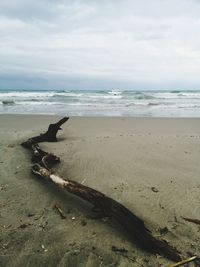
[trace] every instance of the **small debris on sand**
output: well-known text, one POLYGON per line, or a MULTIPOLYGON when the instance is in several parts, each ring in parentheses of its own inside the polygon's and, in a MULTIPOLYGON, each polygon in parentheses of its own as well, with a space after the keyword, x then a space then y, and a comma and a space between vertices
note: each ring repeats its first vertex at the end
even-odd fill
POLYGON ((41 247, 44 253, 45 251, 45 253, 48 252, 48 248, 47 250, 43 244, 42 243, 41 247))
POLYGON ((28 227, 28 225, 29 225, 31 224, 23 223, 25 224, 21 224, 18 228, 24 229, 28 227))
POLYGON ((11 148, 15 147, 15 145, 14 144, 10 144, 6 147, 11 148))
POLYGON ((6 185, 1 185, 0 187, 0 191, 6 190, 6 185))
POLYGON ((28 217, 32 217, 36 214, 32 213, 28 213, 27 217, 28 215, 28 217))
POLYGON ((169 231, 170 230, 166 227, 162 227, 164 228, 159 228, 159 231, 161 235, 167 234, 169 231))
POLYGON ((115 246, 112 246, 112 251, 117 252, 123 253, 127 253, 129 251, 127 249, 123 248, 119 248, 115 246))
POLYGON ((159 191, 156 187, 151 187, 151 190, 156 193, 160 192, 159 191))
POLYGON ((60 215, 61 219, 66 219, 66 216, 65 216, 63 211, 58 203, 56 203, 55 202, 54 207, 58 212, 60 215))
POLYGON ((81 220, 81 225, 83 226, 87 225, 87 222, 85 220, 81 220))

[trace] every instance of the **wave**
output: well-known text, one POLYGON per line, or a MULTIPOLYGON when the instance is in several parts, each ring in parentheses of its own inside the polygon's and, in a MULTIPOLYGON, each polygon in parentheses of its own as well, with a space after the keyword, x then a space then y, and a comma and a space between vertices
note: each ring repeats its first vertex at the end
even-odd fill
POLYGON ((187 105, 178 106, 179 109, 200 109, 200 104, 198 105, 193 105, 187 104, 189 105, 185 104, 187 105))
POLYGON ((16 103, 12 100, 3 100, 2 103, 4 105, 12 105, 16 103))
POLYGON ((72 91, 64 90, 55 90, 56 93, 70 93, 72 91))
POLYGON ((119 95, 123 92, 119 90, 112 90, 107 92, 109 93, 107 94, 116 95, 114 96, 119 95))
POLYGON ((148 106, 158 106, 162 104, 160 103, 154 103, 150 102, 149 104, 148 102, 148 106))
POLYGON ((53 110, 55 114, 89 115, 103 115, 108 114, 113 115, 117 114, 123 116, 145 115, 152 116, 161 114, 165 114, 169 116, 172 114, 178 114, 177 116, 200 116, 200 91, 185 91, 181 90, 167 91, 131 91, 119 90, 84 90, 74 90, 30 91, 5 91, 0 91, 0 113, 4 113, 8 112, 13 113, 40 113, 48 114, 53 110))
POLYGON ((133 103, 129 103, 124 106, 129 107, 133 106, 138 106, 145 107, 143 106, 149 107, 159 106, 157 107, 165 106, 169 106, 174 104, 170 103, 156 102, 131 102, 133 103))
POLYGON ((148 99, 146 100, 151 99, 155 99, 155 96, 151 95, 141 94, 139 94, 134 97, 139 100, 148 99))
POLYGON ((178 90, 172 90, 174 91, 170 91, 170 93, 176 93, 177 94, 182 92, 178 90))

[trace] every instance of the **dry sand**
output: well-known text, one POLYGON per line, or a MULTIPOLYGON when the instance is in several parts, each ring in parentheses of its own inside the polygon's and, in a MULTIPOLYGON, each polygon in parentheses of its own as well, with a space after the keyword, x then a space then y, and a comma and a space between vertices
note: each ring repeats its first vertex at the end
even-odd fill
MULTIPOLYGON (((181 216, 200 219, 200 162, 200 119, 170 119, 148 118, 70 118, 59 134, 59 143, 44 143, 40 146, 60 156, 62 161, 56 168, 58 173, 64 177, 77 181, 101 191, 123 204, 144 220, 155 236, 166 239, 180 250, 186 258, 190 254, 200 253, 200 226, 184 221, 181 216)), ((129 266, 166 266, 170 262, 162 257, 157 257, 141 250, 133 243, 117 223, 110 220, 91 220, 89 206, 77 198, 58 189, 53 185, 38 179, 30 173, 30 153, 20 146, 20 142, 45 130, 50 122, 56 122, 58 118, 50 116, 0 115, 0 266, 41 266, 66 266, 70 267, 83 266, 118 266, 122 267, 129 266), (55 202, 59 203, 67 218, 62 220, 57 211, 53 209, 55 202), (112 246, 127 249, 127 253, 117 253, 112 250, 112 246)))

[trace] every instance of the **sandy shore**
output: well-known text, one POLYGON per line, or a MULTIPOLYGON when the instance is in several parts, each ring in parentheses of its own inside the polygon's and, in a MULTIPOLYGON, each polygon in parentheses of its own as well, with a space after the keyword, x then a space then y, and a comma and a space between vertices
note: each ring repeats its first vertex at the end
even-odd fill
MULTIPOLYGON (((200 162, 200 119, 118 118, 70 118, 59 134, 59 143, 44 143, 40 146, 60 156, 62 161, 57 168, 57 172, 64 177, 77 181, 101 191, 120 202, 144 220, 155 236, 165 239, 175 246, 186 256, 200 252, 200 230, 199 226, 183 220, 181 216, 200 219, 200 162)), ((82 266, 92 267, 97 266, 146 266, 151 267, 168 265, 169 261, 163 258, 151 255, 141 250, 131 241, 123 230, 112 220, 94 220, 90 218, 91 212, 85 204, 77 198, 63 192, 47 182, 38 180, 30 172, 30 153, 20 146, 21 142, 46 130, 49 123, 57 121, 58 117, 42 116, 0 115, 0 266, 67 266, 71 267, 82 266), (67 218, 62 220, 57 211, 53 207, 56 202, 60 204, 67 218), (112 250, 112 246, 127 249, 127 253, 117 253, 112 250)))

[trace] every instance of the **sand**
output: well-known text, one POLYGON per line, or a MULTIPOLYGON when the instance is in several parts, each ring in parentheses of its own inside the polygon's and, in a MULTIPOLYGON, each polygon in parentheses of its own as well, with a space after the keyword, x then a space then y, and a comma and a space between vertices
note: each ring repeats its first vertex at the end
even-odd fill
MULTIPOLYGON (((196 253, 200 254, 200 226, 184 221, 181 216, 200 219, 200 166, 199 162, 200 154, 200 119, 134 118, 84 118, 72 117, 63 127, 63 131, 59 133, 59 143, 44 143, 40 146, 60 156, 62 161, 56 168, 57 172, 62 176, 83 183, 100 191, 120 202, 145 221, 146 226, 150 228, 155 236, 165 239, 178 248, 185 257, 196 253)), ((30 173, 30 153, 21 147, 20 143, 28 138, 44 131, 49 123, 58 121, 58 117, 25 115, 0 115, 0 266, 67 266, 71 267, 82 266, 123 266, 167 266, 170 262, 163 257, 152 255, 138 248, 117 223, 111 220, 93 220, 90 208, 86 203, 46 182, 37 178, 30 173), (53 207, 57 201, 67 217, 63 220, 53 207), (117 253, 112 250, 112 246, 126 249, 128 253, 117 253)))

